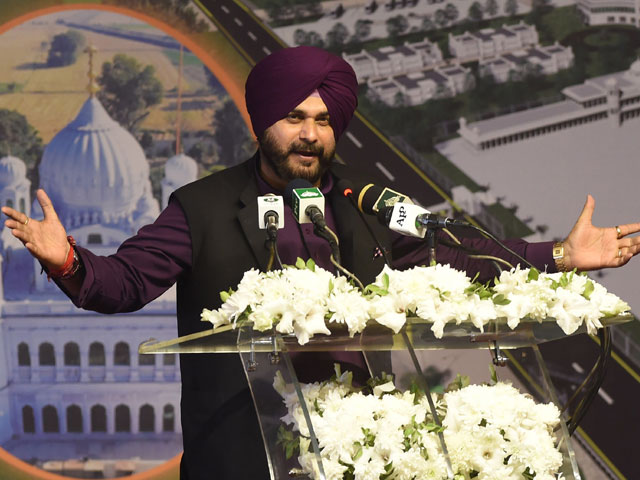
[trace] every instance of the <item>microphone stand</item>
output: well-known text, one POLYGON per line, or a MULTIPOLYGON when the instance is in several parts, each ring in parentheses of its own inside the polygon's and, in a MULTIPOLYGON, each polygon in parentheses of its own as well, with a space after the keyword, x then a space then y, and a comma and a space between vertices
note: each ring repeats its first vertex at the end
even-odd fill
POLYGON ((437 264, 436 255, 436 248, 437 244, 436 233, 436 228, 427 228, 426 236, 426 240, 428 249, 428 254, 429 266, 433 266, 437 264))
POLYGON ((267 225, 266 231, 267 235, 266 243, 270 253, 266 270, 271 271, 273 267, 274 260, 276 260, 281 270, 283 267, 277 248, 278 221, 277 216, 273 214, 275 212, 266 212, 265 217, 267 225))

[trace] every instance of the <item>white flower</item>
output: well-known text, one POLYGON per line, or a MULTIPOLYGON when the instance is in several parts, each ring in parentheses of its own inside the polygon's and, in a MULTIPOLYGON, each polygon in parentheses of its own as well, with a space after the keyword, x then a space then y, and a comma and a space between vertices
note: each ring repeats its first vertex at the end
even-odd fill
MULTIPOLYGON (((346 381, 346 371, 337 382, 302 385, 302 391, 310 410, 327 478, 341 478, 351 468, 356 479, 376 480, 389 473, 386 466, 393 465, 392 478, 399 480, 420 478, 447 479, 447 468, 437 435, 426 428, 431 419, 425 396, 416 405, 413 394, 397 392, 392 382, 380 385, 371 396, 352 389, 346 381)), ((526 469, 536 474, 536 478, 552 480, 562 463, 562 456, 555 446, 553 430, 559 421, 559 411, 553 404, 538 405, 529 396, 521 394, 510 385, 499 383, 493 386, 473 385, 444 395, 444 404, 438 400, 438 408, 447 407, 443 422, 445 436, 456 478, 468 478, 471 472, 477 472, 477 478, 496 480, 521 479, 526 469)), ((277 376, 273 385, 281 394, 289 412, 282 420, 294 422, 294 430, 299 430, 301 451, 299 461, 304 471, 312 478, 320 478, 309 450, 308 431, 295 393, 277 376)))
POLYGON ((448 323, 470 322, 481 331, 491 321, 505 319, 510 328, 515 329, 524 318, 544 322, 553 317, 565 333, 572 334, 584 325, 589 333, 595 333, 602 325, 601 318, 628 312, 629 305, 586 276, 573 273, 540 273, 533 270, 517 268, 502 272, 496 285, 491 288, 471 283, 465 273, 454 269, 447 265, 416 267, 401 272, 385 267, 366 296, 351 285, 345 277, 337 277, 316 265, 314 269, 288 267, 283 270, 264 273, 253 270, 246 272, 235 292, 220 294, 225 301, 218 310, 203 309, 201 320, 211 322, 214 328, 247 320, 259 331, 268 331, 274 328, 282 334, 295 334, 300 344, 306 344, 316 334, 332 334, 326 322, 346 325, 351 336, 363 331, 369 321, 374 321, 398 333, 405 325, 407 316, 418 316, 431 323, 431 328, 436 338, 441 338, 448 323))

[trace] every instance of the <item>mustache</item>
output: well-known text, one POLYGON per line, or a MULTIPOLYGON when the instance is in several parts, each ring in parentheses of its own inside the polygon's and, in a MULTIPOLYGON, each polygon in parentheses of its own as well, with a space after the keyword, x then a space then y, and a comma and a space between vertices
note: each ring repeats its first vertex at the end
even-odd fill
POLYGON ((324 154, 324 147, 317 145, 310 145, 302 143, 292 143, 288 149, 287 155, 291 153, 297 153, 307 155, 312 155, 320 157, 324 154))

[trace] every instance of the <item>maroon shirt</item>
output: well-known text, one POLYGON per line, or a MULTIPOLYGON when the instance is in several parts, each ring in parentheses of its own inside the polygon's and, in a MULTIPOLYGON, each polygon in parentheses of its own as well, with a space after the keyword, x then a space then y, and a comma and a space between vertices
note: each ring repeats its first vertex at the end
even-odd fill
MULTIPOLYGON (((105 257, 95 255, 82 247, 78 247, 86 272, 79 294, 71 299, 77 307, 105 313, 117 313, 137 310, 156 298, 173 285, 182 274, 191 268, 192 254, 190 234, 185 215, 178 201, 172 201, 161 213, 154 223, 141 228, 136 235, 126 240, 119 248, 116 254, 105 257)), ((286 264, 294 264, 297 257, 314 259, 319 266, 334 271, 329 259, 330 250, 326 241, 313 234, 313 228, 310 224, 298 225, 289 207, 285 205, 285 227, 278 232, 278 248, 282 262, 286 264)), ((471 277, 478 271, 483 278, 491 278, 495 273, 490 262, 471 259, 462 251, 440 245, 437 252, 438 263, 449 263, 454 267, 466 271, 471 277)), ((422 240, 393 234, 393 249, 407 252, 393 259, 392 267, 402 269, 427 263, 426 246, 422 240)), ((555 266, 552 256, 552 242, 529 243, 523 240, 506 241, 507 245, 542 270, 555 271, 555 266)), ((484 239, 466 239, 463 243, 486 254, 505 258, 504 252, 496 245, 484 239)), ((325 211, 328 226, 335 230, 335 221, 328 201, 325 211)), ((322 190, 325 195, 333 188, 333 179, 329 175, 322 190)), ((259 180, 260 193, 276 192, 263 181, 259 180)), ((514 264, 515 260, 506 256, 514 264)))

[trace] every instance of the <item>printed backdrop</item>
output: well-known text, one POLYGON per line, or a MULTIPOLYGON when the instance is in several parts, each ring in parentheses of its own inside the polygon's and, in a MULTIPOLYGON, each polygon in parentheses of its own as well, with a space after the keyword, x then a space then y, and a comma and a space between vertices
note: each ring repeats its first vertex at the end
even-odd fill
MULTIPOLYGON (((368 166, 380 182, 407 193, 430 210, 474 219, 499 236, 539 240, 564 239, 590 192, 597 200, 594 224, 607 226, 639 220, 634 195, 640 164, 634 160, 640 109, 640 33, 633 13, 592 8, 588 2, 530 0, 386 0, 364 0, 142 1, 108 0, 78 3, 47 0, 0 3, 0 201, 37 218, 42 214, 33 196, 37 187, 45 187, 70 234, 97 253, 111 254, 123 240, 154 219, 173 190, 186 183, 244 160, 255 148, 243 100, 243 81, 254 62, 283 45, 319 45, 341 55, 353 66, 361 85, 358 114, 338 146, 338 160, 368 166)), ((50 474, 84 477, 176 478, 180 452, 179 367, 176 356, 138 356, 137 345, 148 338, 175 338, 175 293, 172 289, 139 312, 109 317, 77 310, 44 276, 20 243, 5 230, 0 235, 2 266, 0 338, 0 478, 53 478, 50 474)), ((636 261, 622 270, 597 273, 595 278, 639 310, 636 279, 640 266, 636 261)), ((609 471, 623 478, 636 468, 599 449, 607 434, 594 441, 585 433, 609 471)), ((617 333, 619 352, 632 360, 640 354, 635 326, 617 333)), ((639 376, 619 356, 625 388, 637 388, 639 376)), ((579 382, 577 368, 570 381, 559 388, 567 396, 579 382)))

